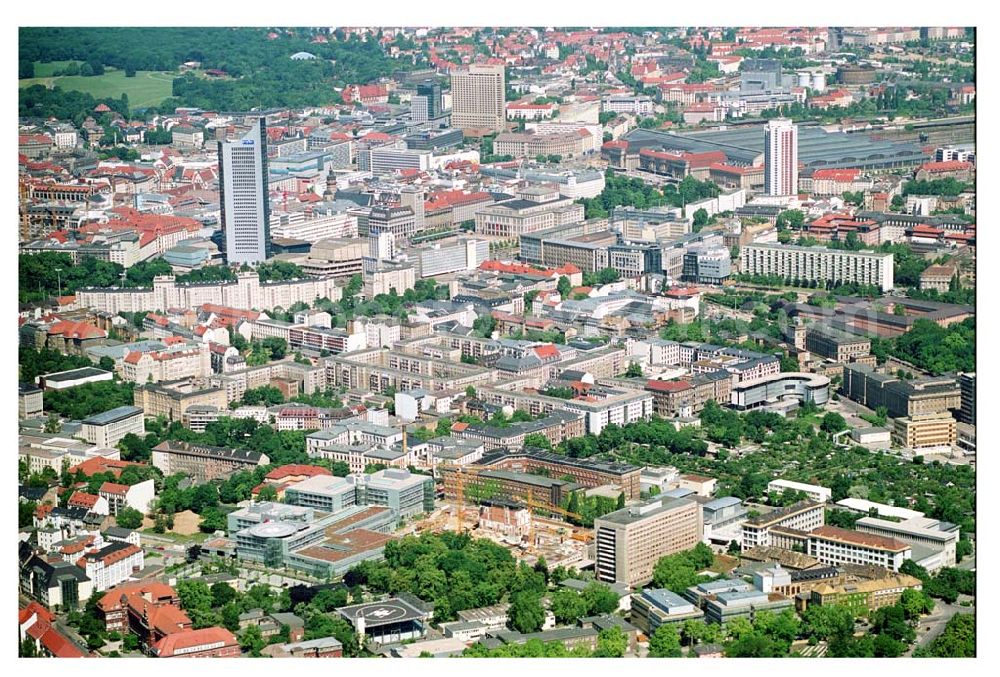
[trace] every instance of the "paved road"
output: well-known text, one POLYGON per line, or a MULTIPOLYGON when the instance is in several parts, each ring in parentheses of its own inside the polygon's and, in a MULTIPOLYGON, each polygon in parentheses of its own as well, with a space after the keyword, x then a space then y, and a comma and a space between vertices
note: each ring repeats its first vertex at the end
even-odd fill
POLYGON ((911 654, 916 649, 928 645, 942 633, 951 617, 957 613, 974 613, 975 606, 965 607, 956 604, 946 604, 940 600, 936 600, 935 608, 932 614, 921 619, 917 629, 917 640, 907 655, 911 654))

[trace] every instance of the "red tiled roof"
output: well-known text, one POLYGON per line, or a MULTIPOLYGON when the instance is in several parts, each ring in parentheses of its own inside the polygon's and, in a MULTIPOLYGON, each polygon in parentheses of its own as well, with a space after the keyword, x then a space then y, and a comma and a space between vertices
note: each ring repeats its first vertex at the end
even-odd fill
POLYGON ((228 630, 221 627, 214 626, 195 630, 188 630, 171 634, 164 637, 154 645, 154 651, 158 657, 172 657, 178 650, 222 642, 226 646, 232 646, 238 644, 235 636, 228 630))
POLYGON ((48 335, 61 335, 65 338, 83 340, 97 338, 106 337, 107 333, 94 325, 83 322, 64 321, 53 324, 48 330, 48 335))
POLYGON ((958 171, 972 168, 972 163, 965 161, 950 160, 952 161, 930 162, 922 164, 919 169, 924 171, 931 172, 958 171))
POLYGON ((177 597, 176 592, 171 586, 155 581, 121 585, 105 593, 98 602, 102 610, 107 611, 120 607, 122 597, 148 595, 154 600, 177 597))
POLYGON ((59 632, 49 621, 37 620, 27 631, 28 635, 40 642, 51 655, 57 658, 78 658, 86 655, 64 635, 59 632))
POLYGON ((652 379, 647 381, 646 389, 663 392, 677 392, 688 389, 692 387, 690 383, 686 381, 667 381, 652 379))
POLYGON ((864 533, 841 528, 829 525, 824 525, 809 532, 811 536, 816 536, 827 539, 840 541, 864 546, 893 551, 901 551, 911 547, 904 543, 895 539, 874 534, 864 533))
MULTIPOLYGON (((125 559, 135 554, 142 552, 142 548, 133 544, 130 544, 126 547, 118 549, 102 557, 100 560, 106 566, 110 565, 125 559)), ((96 553, 92 553, 86 557, 89 559, 96 553)))
POLYGON ((44 607, 36 601, 32 601, 24 608, 19 610, 19 624, 23 624, 34 615, 38 615, 39 620, 52 622, 56 617, 44 607))
POLYGON ((853 181, 860 175, 860 170, 856 169, 816 169, 813 174, 813 180, 831 180, 841 182, 853 181))
POLYGON ((70 498, 67 503, 68 506, 73 507, 77 507, 92 508, 100 498, 99 496, 84 492, 76 491, 70 498))
POLYGON ((88 477, 98 473, 111 472, 117 477, 123 469, 132 466, 142 466, 143 464, 135 462, 108 459, 101 457, 95 457, 87 460, 70 468, 70 473, 74 474, 81 472, 88 477))
POLYGON ((327 469, 316 465, 300 464, 287 464, 274 469, 269 472, 265 475, 265 479, 280 480, 292 476, 304 475, 309 477, 333 474, 327 469))
POLYGON ((111 482, 104 482, 99 489, 99 493, 104 493, 116 495, 124 495, 128 493, 130 486, 111 482))
POLYGON ((533 350, 538 357, 542 359, 559 357, 560 354, 557 348, 551 344, 545 344, 547 345, 536 346, 533 350))

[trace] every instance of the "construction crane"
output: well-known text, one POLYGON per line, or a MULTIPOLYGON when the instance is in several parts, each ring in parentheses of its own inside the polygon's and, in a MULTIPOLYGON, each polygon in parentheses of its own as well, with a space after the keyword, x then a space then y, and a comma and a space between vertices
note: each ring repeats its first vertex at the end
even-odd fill
MULTIPOLYGON (((526 505, 529 511, 533 513, 535 508, 545 511, 556 513, 566 517, 572 517, 582 522, 582 517, 580 514, 563 509, 561 507, 538 503, 533 500, 532 490, 529 488, 526 494, 526 505)), ((533 516, 529 523, 529 527, 528 542, 531 547, 535 547, 535 537, 534 520, 533 516)))
POLYGON ((481 470, 467 466, 457 466, 449 465, 444 468, 454 473, 455 480, 456 500, 456 524, 455 531, 458 533, 464 533, 464 495, 466 475, 470 475, 479 476, 481 470))

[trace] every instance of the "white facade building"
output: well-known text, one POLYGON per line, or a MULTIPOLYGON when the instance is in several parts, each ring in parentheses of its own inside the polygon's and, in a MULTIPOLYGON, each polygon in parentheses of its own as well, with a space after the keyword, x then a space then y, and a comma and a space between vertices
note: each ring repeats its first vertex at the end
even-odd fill
POLYGON ((775 196, 795 195, 798 191, 798 129, 789 119, 780 118, 769 121, 765 131, 765 146, 764 150, 765 168, 765 194, 775 196))

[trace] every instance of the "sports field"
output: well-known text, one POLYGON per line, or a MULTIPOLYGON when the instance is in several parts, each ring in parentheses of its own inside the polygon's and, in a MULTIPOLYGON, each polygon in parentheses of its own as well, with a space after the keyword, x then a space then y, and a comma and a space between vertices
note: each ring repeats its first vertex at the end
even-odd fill
POLYGON ((41 84, 51 88, 56 85, 65 90, 74 90, 88 93, 97 98, 119 98, 123 93, 127 93, 130 107, 135 108, 157 105, 172 94, 172 82, 176 74, 171 72, 140 71, 132 78, 125 77, 124 71, 107 68, 103 75, 87 77, 81 76, 66 76, 52 77, 52 73, 65 67, 69 62, 35 63, 35 78, 19 80, 19 87, 26 87, 36 84, 41 84))

